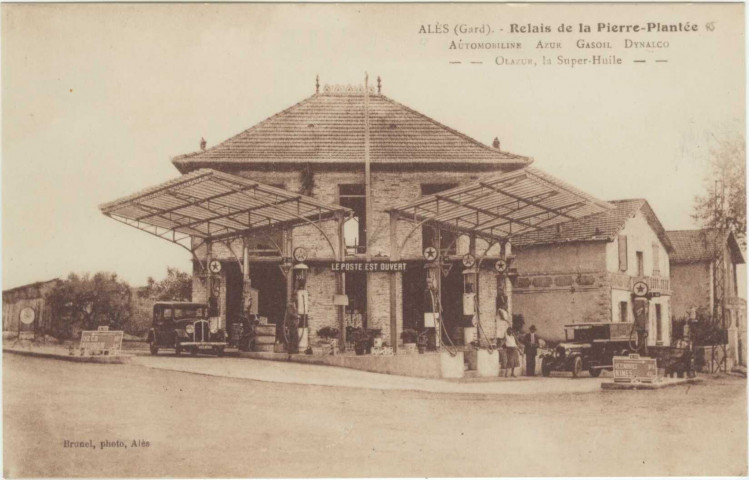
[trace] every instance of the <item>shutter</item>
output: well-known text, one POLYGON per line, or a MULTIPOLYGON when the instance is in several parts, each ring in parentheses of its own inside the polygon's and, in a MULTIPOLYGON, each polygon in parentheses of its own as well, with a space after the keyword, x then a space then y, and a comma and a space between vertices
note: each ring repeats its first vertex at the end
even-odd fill
POLYGON ((652 246, 653 250, 653 276, 658 276, 660 275, 660 271, 659 264, 660 266, 659 253, 659 246, 658 244, 654 242, 652 246))
POLYGON ((628 268, 627 263, 627 235, 618 235, 619 259, 619 271, 626 272, 628 268))

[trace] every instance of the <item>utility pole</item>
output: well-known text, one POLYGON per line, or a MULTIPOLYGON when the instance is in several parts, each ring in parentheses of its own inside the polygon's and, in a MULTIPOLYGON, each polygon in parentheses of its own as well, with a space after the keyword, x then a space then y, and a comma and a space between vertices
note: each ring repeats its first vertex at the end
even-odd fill
MULTIPOLYGON (((370 263, 372 256, 370 245, 372 240, 371 236, 373 231, 372 226, 372 200, 371 177, 370 152, 370 132, 368 75, 365 71, 364 98, 364 152, 365 174, 365 222, 366 240, 365 247, 366 261, 370 263)), ((366 290, 367 310, 366 308, 367 326, 371 325, 371 314, 373 302, 372 295, 372 291, 369 272, 367 272, 366 290)))

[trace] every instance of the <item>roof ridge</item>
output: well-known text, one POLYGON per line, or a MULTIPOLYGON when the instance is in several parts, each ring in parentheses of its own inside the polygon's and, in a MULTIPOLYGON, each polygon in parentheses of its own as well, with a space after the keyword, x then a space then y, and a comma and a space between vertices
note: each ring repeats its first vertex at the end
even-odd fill
POLYGON ((190 153, 179 155, 172 158, 172 162, 192 157, 193 156, 209 152, 228 142, 233 140, 240 136, 250 132, 256 129, 277 117, 287 113, 292 110, 303 105, 319 95, 318 92, 312 95, 271 116, 264 119, 252 126, 236 134, 213 146, 205 150, 197 151, 190 153))
POLYGON ((493 148, 461 132, 442 123, 425 114, 411 108, 383 94, 378 94, 379 97, 408 111, 423 118, 439 127, 444 129, 476 145, 477 146, 493 153, 501 153, 513 159, 522 159, 529 160, 528 165, 532 163, 531 157, 519 155, 493 148))

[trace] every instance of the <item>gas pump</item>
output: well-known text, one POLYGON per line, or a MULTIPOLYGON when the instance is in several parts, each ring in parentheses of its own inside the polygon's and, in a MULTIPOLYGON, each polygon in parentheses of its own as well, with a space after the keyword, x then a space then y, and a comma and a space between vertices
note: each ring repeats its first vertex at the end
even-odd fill
POLYGON ((648 355, 648 347, 647 343, 649 323, 649 300, 647 297, 633 296, 634 327, 637 337, 637 351, 644 355, 648 355))
POLYGON ((300 262, 293 266, 293 299, 298 317, 298 326, 290 325, 289 328, 295 330, 291 333, 290 340, 294 339, 296 344, 297 348, 306 349, 308 345, 307 324, 307 318, 309 310, 309 296, 306 285, 309 268, 306 264, 300 262), (301 329, 302 334, 300 339, 299 332, 296 328, 301 329))
POLYGON ((221 328, 220 319, 221 312, 219 298, 220 300, 221 282, 221 276, 211 274, 208 277, 209 290, 208 307, 208 314, 210 329, 213 334, 221 328))
POLYGON ((463 269, 463 302, 464 329, 464 344, 467 345, 477 340, 478 336, 476 331, 477 323, 476 312, 477 314, 477 270, 474 267, 463 269))
POLYGON ((435 345, 438 349, 441 345, 440 336, 441 309, 440 304, 440 285, 439 278, 441 270, 439 264, 436 262, 430 262, 425 265, 427 290, 425 295, 424 318, 424 324, 425 328, 435 328, 435 345))

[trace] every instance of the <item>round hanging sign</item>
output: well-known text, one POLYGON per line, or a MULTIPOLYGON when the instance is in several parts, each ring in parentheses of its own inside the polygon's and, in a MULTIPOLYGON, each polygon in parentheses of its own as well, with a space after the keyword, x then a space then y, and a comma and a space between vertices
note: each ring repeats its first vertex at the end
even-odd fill
POLYGON ((302 247, 298 247, 294 249, 293 254, 294 259, 298 262, 304 262, 307 258, 307 252, 306 248, 302 247))
POLYGON ((430 247, 425 248, 423 252, 424 258, 428 261, 433 261, 437 259, 439 254, 438 250, 434 247, 430 246, 430 247))
POLYGON ((634 295, 638 297, 645 297, 649 293, 649 289, 648 284, 642 281, 638 281, 636 282, 635 282, 632 288, 634 295))
POLYGON ((209 264, 209 270, 213 273, 220 273, 222 269, 222 265, 220 261, 216 260, 212 260, 209 264))
POLYGON ((20 315, 20 320, 23 324, 28 325, 32 324, 35 319, 35 312, 33 308, 29 307, 26 307, 21 310, 20 315))
POLYGON ((462 261, 463 266, 467 268, 470 268, 474 266, 476 261, 475 257, 471 254, 470 253, 463 256, 462 261))
POLYGON ((500 273, 504 273, 507 269, 507 263, 504 259, 500 259, 495 262, 494 267, 496 271, 500 273))

